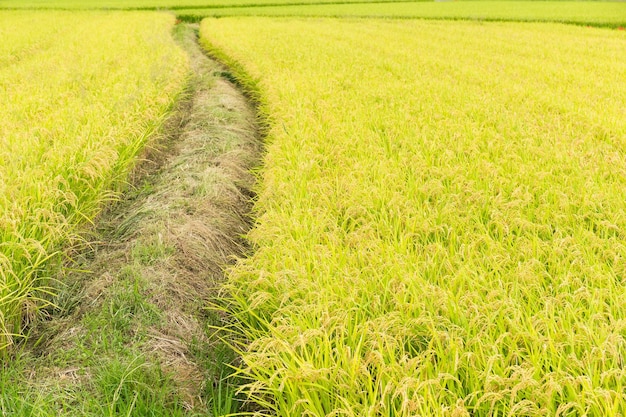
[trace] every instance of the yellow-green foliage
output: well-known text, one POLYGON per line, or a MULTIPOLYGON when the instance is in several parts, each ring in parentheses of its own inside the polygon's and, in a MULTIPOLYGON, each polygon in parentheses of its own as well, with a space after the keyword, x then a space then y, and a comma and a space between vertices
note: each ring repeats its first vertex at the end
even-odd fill
POLYGON ((583 28, 556 24, 233 18, 202 21, 201 33, 207 47, 241 64, 260 92, 270 126, 258 202, 259 222, 250 236, 257 252, 231 273, 232 308, 251 343, 243 358, 252 382, 249 388, 261 403, 281 416, 577 416, 617 416, 626 414, 626 116, 626 34, 613 30, 583 28))
POLYGON ((186 56, 174 43, 170 34, 174 21, 174 16, 156 13, 107 14, 102 13, 24 12, 0 12, 0 184, 0 351, 12 342, 13 336, 20 333, 23 317, 38 304, 33 298, 38 291, 45 290, 46 260, 75 237, 76 226, 93 218, 104 200, 109 199, 121 184, 148 135, 157 127, 184 85, 188 63, 186 56))

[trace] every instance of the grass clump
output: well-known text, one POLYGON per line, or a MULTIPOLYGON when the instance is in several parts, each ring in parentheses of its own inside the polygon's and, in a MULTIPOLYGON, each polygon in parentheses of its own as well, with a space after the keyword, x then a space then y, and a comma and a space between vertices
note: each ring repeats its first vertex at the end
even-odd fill
POLYGON ((257 250, 231 273, 232 310, 250 344, 243 355, 243 373, 252 379, 247 391, 269 415, 428 416, 620 416, 626 412, 624 359, 626 354, 624 279, 626 275, 626 204, 623 199, 626 126, 624 115, 626 65, 621 59, 626 42, 622 32, 552 24, 305 19, 227 18, 203 20, 201 32, 204 45, 242 66, 241 80, 254 80, 270 123, 257 205, 258 221, 249 237, 257 250))
POLYGON ((159 367, 145 361, 144 357, 138 356, 127 364, 115 359, 111 360, 107 365, 100 368, 99 373, 94 379, 94 384, 103 401, 106 406, 102 408, 102 415, 111 417, 118 416, 180 416, 187 415, 183 406, 173 394, 168 378, 159 367))
POLYGON ((174 16, 154 13, 120 13, 2 12, 0 20, 0 98, 3 104, 0 110, 0 162, 0 353, 12 345, 36 310, 46 303, 51 265, 59 261, 62 248, 80 241, 77 234, 79 226, 92 221, 105 201, 111 200, 122 187, 148 137, 159 125, 181 91, 186 79, 188 64, 186 57, 169 35, 174 23, 174 16))

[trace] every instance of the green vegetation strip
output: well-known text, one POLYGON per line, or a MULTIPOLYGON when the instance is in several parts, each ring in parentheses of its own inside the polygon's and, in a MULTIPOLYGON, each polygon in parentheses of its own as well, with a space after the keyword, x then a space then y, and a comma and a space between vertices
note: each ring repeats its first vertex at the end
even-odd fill
POLYGON ((245 69, 240 78, 259 92, 270 124, 262 183, 258 190, 258 222, 250 237, 257 251, 231 273, 232 310, 250 344, 243 356, 245 373, 253 379, 247 389, 265 410, 276 415, 415 416, 546 416, 617 416, 626 414, 626 290, 626 202, 622 196, 626 185, 626 120, 623 113, 626 100, 626 33, 553 24, 348 20, 234 18, 204 20, 200 30, 206 48, 245 69))
POLYGON ((0 12, 0 113, 0 296, 0 353, 13 343, 45 297, 50 260, 66 245, 77 242, 77 226, 92 221, 104 200, 110 200, 123 184, 149 134, 155 130, 183 88, 188 68, 187 58, 169 35, 175 21, 173 16, 155 13, 126 13, 0 12))
POLYGON ((180 10, 179 17, 186 20, 197 21, 206 16, 315 16, 338 17, 389 17, 443 19, 465 19, 487 21, 541 21, 570 23, 617 27, 626 25, 626 2, 545 1, 469 1, 467 2, 402 2, 394 3, 330 4, 260 7, 180 10))

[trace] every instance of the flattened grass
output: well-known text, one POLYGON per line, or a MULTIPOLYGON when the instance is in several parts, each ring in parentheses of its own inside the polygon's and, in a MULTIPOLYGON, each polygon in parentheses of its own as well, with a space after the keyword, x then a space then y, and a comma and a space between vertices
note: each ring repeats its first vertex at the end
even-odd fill
POLYGON ((626 286, 626 170, 626 120, 623 113, 626 100, 626 33, 553 24, 233 18, 204 20, 200 30, 206 47, 246 69, 240 79, 255 82, 270 124, 262 183, 258 191, 258 222, 250 237, 257 250, 231 273, 232 309, 251 345, 243 357, 251 395, 275 415, 425 416, 529 416, 562 415, 617 416, 626 414, 626 286))
POLYGON ((188 66, 186 57, 169 35, 174 23, 174 16, 155 13, 130 13, 126 14, 39 12, 0 12, 0 102, 0 211, 0 352, 12 343, 39 303, 38 297, 45 293, 49 262, 62 247, 76 240, 76 227, 94 218, 104 201, 112 198, 120 188, 149 134, 156 129, 184 86, 188 66))

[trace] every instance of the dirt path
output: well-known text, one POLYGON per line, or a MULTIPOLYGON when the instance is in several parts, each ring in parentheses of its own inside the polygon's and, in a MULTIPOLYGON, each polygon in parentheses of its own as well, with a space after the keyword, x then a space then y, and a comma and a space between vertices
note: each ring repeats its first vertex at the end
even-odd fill
MULTIPOLYGON (((206 308, 218 295, 224 268, 246 249, 241 237, 249 229, 250 195, 254 179, 249 170, 257 164, 260 151, 254 112, 243 96, 224 76, 228 72, 204 55, 198 46, 194 27, 180 25, 176 35, 189 53, 194 74, 188 99, 169 122, 165 133, 160 139, 162 151, 152 151, 136 181, 136 188, 111 210, 103 215, 96 226, 96 238, 99 242, 80 254, 74 270, 60 279, 65 285, 49 320, 34 327, 30 338, 32 345, 21 354, 22 372, 0 382, 22 387, 23 401, 14 403, 12 412, 21 415, 26 406, 39 412, 30 415, 156 415, 188 415, 236 411, 237 405, 232 403, 232 389, 222 382, 230 371, 227 364, 237 359, 227 345, 215 338, 212 326, 220 325, 221 317, 206 308)), ((0 411, 11 410, 4 399, 0 397, 0 411)))

